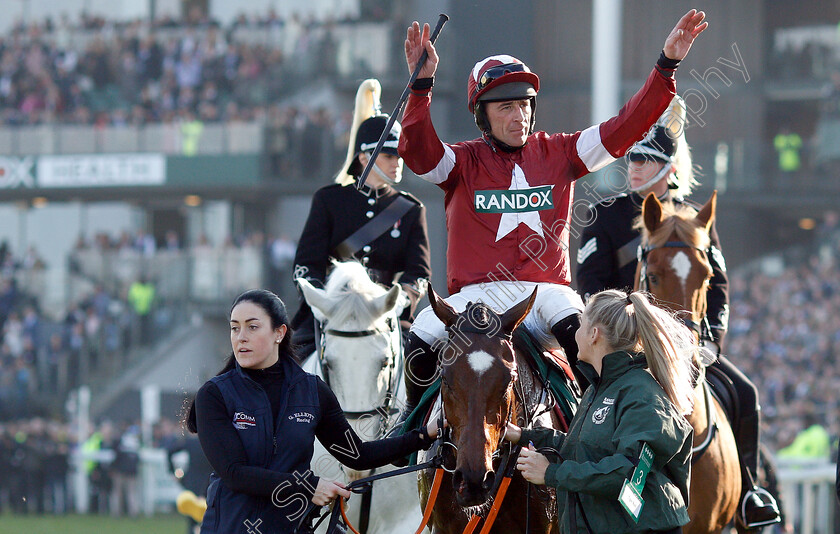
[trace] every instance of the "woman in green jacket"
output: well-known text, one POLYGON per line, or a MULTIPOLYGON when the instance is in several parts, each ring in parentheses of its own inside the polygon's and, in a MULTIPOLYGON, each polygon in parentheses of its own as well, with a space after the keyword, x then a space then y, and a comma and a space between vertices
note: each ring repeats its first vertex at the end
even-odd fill
POLYGON ((678 533, 689 520, 687 509, 692 437, 692 428, 683 416, 691 411, 693 402, 691 358, 697 346, 689 330, 667 312, 651 304, 644 294, 608 290, 592 296, 586 306, 576 338, 580 349, 578 366, 591 382, 567 433, 544 429, 524 430, 509 423, 506 438, 516 443, 531 444, 520 453, 517 467, 529 482, 556 487, 559 502, 566 502, 561 518, 561 531, 565 533, 678 533), (548 457, 536 451, 551 452, 548 457))

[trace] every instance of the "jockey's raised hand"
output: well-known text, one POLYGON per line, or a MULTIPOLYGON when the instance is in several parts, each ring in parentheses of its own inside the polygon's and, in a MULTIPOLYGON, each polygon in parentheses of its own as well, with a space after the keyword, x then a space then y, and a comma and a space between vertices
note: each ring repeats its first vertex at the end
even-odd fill
POLYGON ((666 39, 663 49, 665 56, 670 59, 677 60, 681 60, 685 58, 697 36, 705 30, 708 26, 708 22, 704 22, 705 16, 705 12, 691 9, 679 20, 666 39))
POLYGON ((418 75, 418 79, 434 77, 439 59, 434 46, 430 41, 430 27, 428 23, 424 24, 421 31, 420 24, 415 20, 407 30, 407 36, 405 42, 405 51, 408 70, 412 75, 424 50, 428 51, 428 57, 423 67, 418 75))

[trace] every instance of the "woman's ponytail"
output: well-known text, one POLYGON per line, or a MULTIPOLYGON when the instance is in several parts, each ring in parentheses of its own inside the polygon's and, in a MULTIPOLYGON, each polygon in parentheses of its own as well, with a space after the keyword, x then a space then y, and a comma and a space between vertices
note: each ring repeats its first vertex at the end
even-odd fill
POLYGON ((693 352, 697 350, 693 334, 685 326, 666 311, 653 305, 643 293, 635 292, 628 295, 634 309, 638 334, 641 347, 647 358, 649 369, 678 410, 684 415, 690 413, 693 408, 692 370, 693 352))
POLYGON ((585 312, 591 323, 600 325, 606 341, 615 351, 642 352, 646 355, 649 369, 669 398, 682 414, 690 413, 693 407, 692 364, 697 347, 693 334, 680 322, 666 311, 653 305, 643 292, 626 293, 615 290, 607 290, 591 296, 585 312))

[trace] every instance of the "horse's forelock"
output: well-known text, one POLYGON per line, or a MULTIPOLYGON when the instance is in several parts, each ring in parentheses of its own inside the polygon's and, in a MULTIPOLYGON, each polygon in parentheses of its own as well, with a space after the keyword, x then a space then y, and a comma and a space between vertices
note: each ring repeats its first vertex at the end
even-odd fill
POLYGON ((370 302, 388 292, 385 288, 371 280, 365 269, 359 262, 338 262, 334 264, 334 268, 327 280, 325 291, 327 297, 336 301, 337 304, 331 315, 331 319, 336 323, 341 324, 355 314, 371 322, 376 319, 370 311, 370 302))
POLYGON ((683 205, 675 205, 671 202, 664 202, 662 206, 662 221, 658 228, 652 233, 649 232, 640 216, 634 223, 634 229, 641 230, 643 246, 659 246, 669 241, 675 235, 679 240, 701 249, 708 249, 710 241, 710 237, 703 227, 697 225, 695 221, 697 211, 689 206, 683 205))
POLYGON ((464 314, 473 325, 480 328, 489 326, 498 323, 498 316, 488 305, 478 302, 469 302, 464 312, 464 314))

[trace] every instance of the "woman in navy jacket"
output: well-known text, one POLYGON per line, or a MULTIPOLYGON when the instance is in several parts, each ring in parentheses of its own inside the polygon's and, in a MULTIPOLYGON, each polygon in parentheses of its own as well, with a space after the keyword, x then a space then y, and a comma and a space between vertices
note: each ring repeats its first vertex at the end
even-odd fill
POLYGON ((359 470, 382 466, 421 448, 428 448, 437 432, 436 424, 397 437, 363 443, 349 425, 334 394, 321 379, 302 370, 294 360, 287 312, 280 298, 267 290, 250 290, 239 296, 232 306, 230 317, 232 354, 223 370, 200 388, 190 409, 187 422, 188 430, 197 433, 203 449, 214 470, 207 491, 207 506, 201 533, 220 532, 228 534, 254 532, 257 525, 262 534, 292 532, 310 502, 320 505, 328 504, 339 495, 349 498, 350 492, 340 483, 315 476, 310 469, 315 437, 344 465, 359 470))

